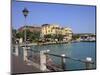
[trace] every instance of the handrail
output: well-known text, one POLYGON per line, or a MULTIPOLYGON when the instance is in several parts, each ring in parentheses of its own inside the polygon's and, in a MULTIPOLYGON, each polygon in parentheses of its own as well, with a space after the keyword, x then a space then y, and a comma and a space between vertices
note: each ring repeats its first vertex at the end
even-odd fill
MULTIPOLYGON (((86 63, 87 61, 74 58, 66 56, 62 57, 68 59, 70 59, 75 61, 79 61, 83 63, 86 63)), ((48 53, 44 53, 46 54, 58 57, 60 57, 63 58, 61 57, 63 56, 54 54, 48 53)), ((90 64, 94 64, 94 62, 89 62, 90 64)))
MULTIPOLYGON (((83 63, 87 63, 87 61, 85 60, 81 60, 79 59, 66 56, 63 57, 63 58, 68 59, 75 60, 73 61, 78 61, 83 63)), ((61 57, 62 58, 62 56, 61 55, 53 54, 47 52, 44 54, 53 55, 51 56, 61 57)), ((39 52, 41 51, 37 51, 32 49, 26 49, 34 52, 39 52)), ((92 61, 88 63, 93 64, 95 63, 92 61)))

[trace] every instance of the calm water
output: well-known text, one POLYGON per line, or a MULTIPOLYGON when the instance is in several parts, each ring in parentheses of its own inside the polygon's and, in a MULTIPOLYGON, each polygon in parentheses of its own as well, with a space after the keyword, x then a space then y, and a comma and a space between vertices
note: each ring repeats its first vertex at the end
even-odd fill
MULTIPOLYGON (((95 43, 95 42, 80 42, 76 43, 72 43, 64 44, 48 45, 36 46, 32 46, 33 51, 34 50, 39 50, 37 51, 43 50, 47 50, 48 49, 51 51, 48 53, 57 54, 58 55, 65 54, 70 57, 79 59, 84 60, 85 60, 86 57, 92 57, 92 58, 95 63, 96 57, 95 58, 96 54, 95 56, 96 52, 95 54, 96 50, 95 46, 96 48, 95 43)), ((85 69, 85 64, 78 61, 75 61, 68 59, 66 61, 66 69, 68 70, 72 70, 85 69)), ((50 56, 53 60, 55 63, 60 64, 61 64, 61 58, 52 56, 50 56)), ((94 67, 95 69, 95 66, 94 67)))

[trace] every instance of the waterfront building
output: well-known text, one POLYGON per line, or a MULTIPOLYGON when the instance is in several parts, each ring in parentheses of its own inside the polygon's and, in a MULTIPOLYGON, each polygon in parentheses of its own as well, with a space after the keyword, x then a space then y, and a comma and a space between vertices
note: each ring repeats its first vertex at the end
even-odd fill
POLYGON ((24 42, 25 32, 24 32, 26 29, 26 37, 27 43, 32 42, 34 40, 36 40, 40 38, 41 28, 42 27, 30 26, 23 26, 18 29, 16 35, 17 33, 16 39, 20 39, 18 41, 19 43, 23 43, 24 42), (21 40, 21 38, 22 38, 22 39, 21 40))
POLYGON ((54 24, 43 24, 41 30, 41 34, 43 38, 45 35, 53 35, 51 36, 56 35, 62 35, 65 42, 66 39, 68 41, 72 39, 72 32, 71 28, 65 27, 66 28, 62 27, 58 26, 60 25, 54 24))
POLYGON ((27 27, 23 26, 19 28, 18 31, 18 32, 22 32, 26 29, 25 28, 29 30, 31 32, 40 32, 41 31, 41 27, 29 26, 25 26, 27 27))
POLYGON ((72 38, 72 33, 73 35, 71 28, 65 27, 67 28, 63 28, 62 31, 62 35, 64 35, 64 39, 70 41, 72 38))
POLYGON ((56 34, 57 34, 57 33, 59 26, 55 24, 50 25, 52 24, 43 24, 42 27, 41 32, 43 36, 45 35, 52 34, 50 35, 56 34))
POLYGON ((75 38, 77 39, 73 39, 77 41, 77 40, 80 41, 96 41, 96 35, 92 33, 78 33, 80 34, 76 34, 72 35, 75 37, 73 38, 77 37, 75 38))

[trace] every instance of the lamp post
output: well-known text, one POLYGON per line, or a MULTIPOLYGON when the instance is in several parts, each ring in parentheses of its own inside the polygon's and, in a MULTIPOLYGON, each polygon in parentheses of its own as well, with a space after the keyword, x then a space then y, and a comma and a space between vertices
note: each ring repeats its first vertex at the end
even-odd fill
POLYGON ((29 10, 28 12, 27 8, 24 8, 22 12, 25 18, 25 23, 24 36, 24 46, 25 46, 23 50, 23 55, 24 61, 26 61, 27 63, 28 59, 27 56, 28 56, 27 52, 26 43, 27 39, 27 35, 25 34, 27 34, 26 29, 26 17, 28 16, 29 10))
MULTIPOLYGON (((29 12, 27 8, 23 8, 25 9, 22 11, 25 18, 25 22, 26 22, 26 17, 27 17, 29 12)), ((26 48, 26 43, 27 39, 26 36, 27 38, 26 33, 26 23, 25 23, 25 27, 24 34, 24 38, 25 50, 26 48)))

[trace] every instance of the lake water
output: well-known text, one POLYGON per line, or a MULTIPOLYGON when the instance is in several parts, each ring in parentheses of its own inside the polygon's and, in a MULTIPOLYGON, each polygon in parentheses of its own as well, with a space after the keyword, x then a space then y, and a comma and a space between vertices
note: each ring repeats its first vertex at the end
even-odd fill
MULTIPOLYGON (((59 44, 47 45, 36 46, 32 46, 32 49, 37 51, 44 50, 48 50, 49 48, 50 52, 48 53, 57 54, 58 55, 65 54, 70 57, 79 59, 84 60, 87 58, 85 57, 91 57, 94 62, 96 62, 96 43, 94 42, 78 42, 76 43, 59 44)), ((70 60, 71 59, 66 59, 66 70, 74 70, 85 69, 85 64, 78 61, 70 60)), ((61 58, 53 56, 50 56, 55 63, 60 64, 61 64, 61 58)), ((94 67, 95 69, 95 64, 94 67)))

